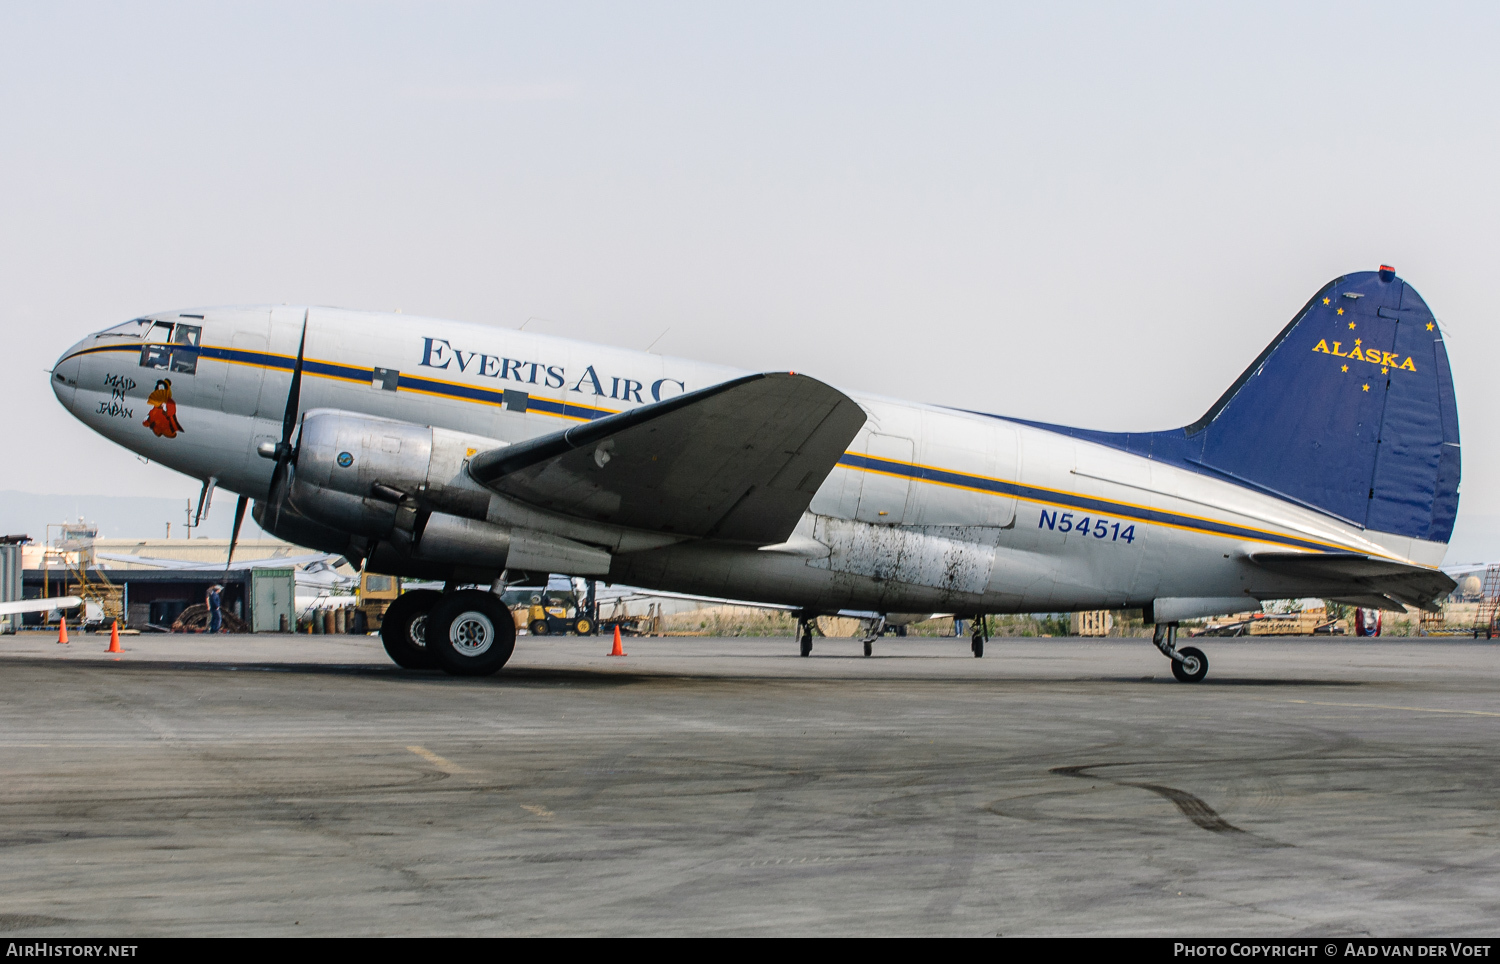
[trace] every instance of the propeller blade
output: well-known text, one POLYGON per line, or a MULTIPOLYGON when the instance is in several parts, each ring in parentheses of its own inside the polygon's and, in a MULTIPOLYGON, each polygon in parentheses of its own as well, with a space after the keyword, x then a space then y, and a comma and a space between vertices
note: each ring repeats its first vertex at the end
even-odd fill
POLYGON ((237 543, 248 502, 248 496, 240 495, 237 500, 225 571, 227 574, 233 559, 233 554, 237 543))
POLYGON ((281 440, 284 460, 287 456, 291 435, 296 425, 300 400, 300 391, 304 362, 304 356, 308 317, 305 311, 298 351, 293 370, 283 422, 283 434, 281 440))
POLYGON ((274 508, 275 525, 279 527, 283 499, 277 497, 278 489, 285 483, 293 455, 290 440, 298 419, 300 403, 300 390, 304 364, 305 347, 309 313, 305 309, 298 350, 293 369, 283 420, 283 432, 281 440, 276 447, 275 464, 272 475, 269 494, 274 508))

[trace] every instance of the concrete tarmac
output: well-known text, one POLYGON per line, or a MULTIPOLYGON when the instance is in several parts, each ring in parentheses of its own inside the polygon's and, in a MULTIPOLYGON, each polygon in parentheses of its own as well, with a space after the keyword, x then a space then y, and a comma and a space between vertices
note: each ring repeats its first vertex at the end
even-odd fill
POLYGON ((1484 641, 1208 640, 1209 679, 1180 685, 1147 640, 992 640, 982 661, 970 657, 966 640, 885 639, 866 660, 856 640, 818 640, 812 659, 797 658, 793 639, 626 639, 627 658, 606 658, 607 639, 522 638, 510 667, 493 679, 461 679, 394 668, 373 637, 126 637, 120 657, 105 654, 106 638, 76 633, 66 648, 43 636, 0 636, 0 930, 4 937, 200 935, 813 935, 1496 936, 1500 925, 1500 648, 1484 641))

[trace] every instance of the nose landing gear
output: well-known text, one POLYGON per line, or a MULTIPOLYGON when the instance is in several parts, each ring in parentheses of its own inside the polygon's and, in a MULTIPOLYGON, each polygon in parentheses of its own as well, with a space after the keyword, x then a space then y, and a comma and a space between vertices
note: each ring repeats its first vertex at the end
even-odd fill
POLYGON ((812 616, 805 613, 800 613, 797 620, 797 632, 800 642, 800 656, 805 657, 810 657, 812 650, 812 616))
POLYGON ((1181 682, 1199 682, 1206 676, 1208 669, 1208 661, 1206 655, 1198 648, 1189 646, 1178 648, 1176 644, 1177 623, 1159 623, 1154 627, 1153 642, 1159 650, 1171 660, 1171 666, 1174 677, 1181 682))
POLYGON ((972 620, 973 632, 971 639, 971 650, 975 658, 982 658, 984 654, 984 646, 989 637, 987 616, 979 615, 972 620))

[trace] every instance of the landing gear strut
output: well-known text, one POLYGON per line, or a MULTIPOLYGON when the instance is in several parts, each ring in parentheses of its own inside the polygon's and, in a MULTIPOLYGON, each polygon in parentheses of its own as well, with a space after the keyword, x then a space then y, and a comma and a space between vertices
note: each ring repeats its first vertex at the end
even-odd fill
POLYGON ((870 631, 863 640, 864 657, 869 657, 873 655, 873 642, 884 635, 886 627, 886 617, 882 614, 872 623, 870 631))
POLYGON ((1174 677, 1181 682, 1197 682, 1204 678, 1208 670, 1208 661, 1206 655, 1195 647, 1187 646, 1179 649, 1176 645, 1177 623, 1157 623, 1154 631, 1153 642, 1159 650, 1171 660, 1171 666, 1174 677))
POLYGON ((971 650, 975 658, 982 658, 984 654, 984 646, 989 637, 987 615, 978 615, 972 620, 973 632, 971 639, 971 650))

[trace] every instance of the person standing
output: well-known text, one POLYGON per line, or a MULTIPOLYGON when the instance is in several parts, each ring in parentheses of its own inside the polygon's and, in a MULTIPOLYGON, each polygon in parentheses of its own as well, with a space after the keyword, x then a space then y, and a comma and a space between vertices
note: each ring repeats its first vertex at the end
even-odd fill
POLYGON ((212 633, 219 633, 223 631, 223 625, 221 605, 221 586, 216 584, 209 587, 206 601, 209 617, 207 632, 212 633))

